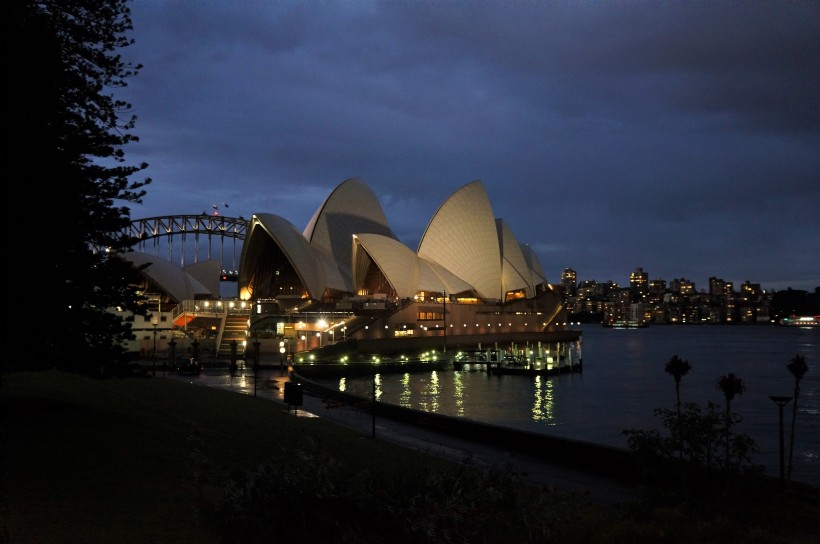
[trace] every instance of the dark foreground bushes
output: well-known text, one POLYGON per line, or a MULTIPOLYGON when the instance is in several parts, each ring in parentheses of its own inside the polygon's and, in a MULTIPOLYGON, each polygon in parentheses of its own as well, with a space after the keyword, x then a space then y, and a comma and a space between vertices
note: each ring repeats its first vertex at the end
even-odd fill
POLYGON ((488 471, 468 461, 455 463, 358 434, 319 418, 294 418, 277 402, 161 378, 98 379, 51 371, 3 374, 0 389, 0 542, 19 544, 164 544, 221 544, 269 542, 317 543, 380 542, 402 544, 408 542, 603 544, 626 543, 817 544, 816 522, 820 517, 818 494, 804 496, 769 494, 712 497, 699 503, 649 500, 614 506, 593 504, 583 496, 523 485, 520 476, 504 470, 488 471))
MULTIPOLYGON (((220 499, 205 505, 205 513, 221 523, 225 543, 248 543, 283 541, 314 543, 433 543, 552 542, 569 524, 580 503, 571 497, 550 495, 517 482, 510 472, 479 469, 466 460, 463 465, 451 465, 447 470, 430 464, 411 471, 396 466, 388 475, 378 463, 352 474, 320 440, 306 436, 298 445, 280 448, 268 461, 237 477, 226 479, 220 499)), ((216 477, 202 482, 205 486, 221 485, 216 477)), ((199 453, 199 458, 208 466, 207 459, 199 453)))

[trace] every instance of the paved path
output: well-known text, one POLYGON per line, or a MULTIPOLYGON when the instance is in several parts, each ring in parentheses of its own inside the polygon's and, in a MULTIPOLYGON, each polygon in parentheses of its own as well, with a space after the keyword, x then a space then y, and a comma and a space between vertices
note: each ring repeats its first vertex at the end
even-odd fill
MULTIPOLYGON (((531 455, 510 452, 501 445, 459 439, 414 425, 379 416, 377 409, 375 420, 371 412, 326 400, 304 391, 302 407, 290 407, 290 412, 297 417, 321 417, 369 436, 457 461, 469 460, 479 466, 502 469, 509 467, 523 480, 540 487, 581 494, 593 501, 614 504, 638 501, 638 489, 633 485, 598 474, 593 471, 588 472, 546 462, 531 455)), ((232 376, 224 369, 206 369, 198 376, 179 376, 169 372, 165 377, 260 397, 282 403, 285 408, 284 395, 285 383, 291 380, 278 370, 261 370, 255 384, 252 370, 245 369, 232 376)))

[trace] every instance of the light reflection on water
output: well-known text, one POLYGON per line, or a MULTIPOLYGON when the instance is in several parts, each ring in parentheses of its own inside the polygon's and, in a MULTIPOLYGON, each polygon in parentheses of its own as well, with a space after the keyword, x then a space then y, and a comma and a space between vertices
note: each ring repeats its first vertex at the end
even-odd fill
POLYGON ((536 376, 534 379, 534 400, 532 414, 533 420, 543 422, 554 425, 554 404, 554 382, 542 376, 536 376))
POLYGON ((439 408, 439 394, 441 391, 441 386, 439 382, 439 373, 436 371, 432 371, 427 391, 427 397, 429 400, 429 406, 428 410, 432 412, 437 412, 439 408))
POLYGON ((406 373, 402 375, 401 382, 402 386, 401 392, 399 398, 398 405, 406 408, 410 408, 410 403, 412 396, 410 385, 410 373, 406 373))
POLYGON ((456 414, 459 416, 464 416, 464 400, 465 388, 462 377, 461 373, 454 373, 453 379, 454 381, 454 397, 456 404, 456 414))
POLYGON ((383 394, 382 387, 382 374, 375 374, 373 378, 373 394, 378 402, 380 401, 383 394))
MULTIPOLYGON (((663 429, 652 411, 657 408, 672 408, 675 401, 674 380, 664 372, 664 364, 675 354, 690 362, 693 368, 681 381, 681 400, 705 406, 706 402, 725 403, 716 383, 720 376, 732 372, 742 379, 747 390, 732 401, 732 410, 743 418, 737 430, 750 436, 760 448, 756 462, 763 463, 771 476, 779 473, 778 412, 770 395, 793 395, 794 381, 785 366, 796 353, 804 354, 810 369, 801 381, 793 473, 798 480, 820 485, 820 331, 768 326, 658 326, 634 330, 616 330, 595 326, 583 327, 583 372, 549 377, 491 376, 481 369, 390 375, 380 375, 380 401, 416 409, 591 442, 626 447, 623 429, 663 429)), ((327 381, 329 386, 371 399, 372 378, 350 376, 346 379, 327 381)), ((792 405, 784 411, 785 435, 788 441, 792 405)))

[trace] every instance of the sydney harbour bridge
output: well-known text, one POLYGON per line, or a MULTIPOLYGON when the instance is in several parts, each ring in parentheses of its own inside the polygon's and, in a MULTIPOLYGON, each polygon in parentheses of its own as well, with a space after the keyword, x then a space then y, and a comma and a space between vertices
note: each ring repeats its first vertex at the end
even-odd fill
MULTIPOLYGON (((243 217, 235 218, 215 214, 211 215, 205 213, 196 215, 183 215, 161 216, 132 220, 125 234, 137 241, 131 249, 165 260, 182 268, 207 260, 218 260, 221 264, 220 282, 236 282, 238 277, 238 267, 249 221, 243 217)), ((187 330, 199 321, 205 321, 210 325, 206 329, 216 328, 218 334, 210 350, 214 358, 218 355, 235 357, 245 351, 246 324, 250 310, 225 306, 220 303, 212 305, 200 305, 194 301, 178 301, 179 305, 174 310, 170 318, 171 326, 187 330), (226 332, 226 327, 230 327, 231 320, 235 330, 226 332)), ((172 341, 172 332, 168 325, 153 320, 150 327, 137 328, 138 346, 134 350, 158 352, 157 333, 160 333, 160 352, 177 343, 172 341), (153 336, 153 348, 149 343, 153 336)), ((181 349, 184 345, 193 346, 193 356, 198 357, 198 342, 195 338, 191 344, 187 338, 179 341, 181 349)), ((237 297, 235 289, 230 298, 237 297)))
POLYGON ((235 218, 219 215, 204 214, 194 215, 182 215, 164 216, 133 220, 128 229, 127 234, 138 241, 132 249, 159 257, 183 267, 205 260, 218 259, 221 263, 222 273, 220 279, 224 281, 236 281, 242 247, 250 221, 242 217, 235 218))

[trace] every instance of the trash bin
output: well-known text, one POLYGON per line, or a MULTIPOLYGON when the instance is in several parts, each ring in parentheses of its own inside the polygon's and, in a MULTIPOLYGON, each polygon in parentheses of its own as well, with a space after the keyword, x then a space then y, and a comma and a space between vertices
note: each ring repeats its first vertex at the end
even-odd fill
POLYGON ((301 383, 287 382, 284 385, 284 400, 286 404, 294 406, 301 406, 303 403, 303 387, 301 383))

